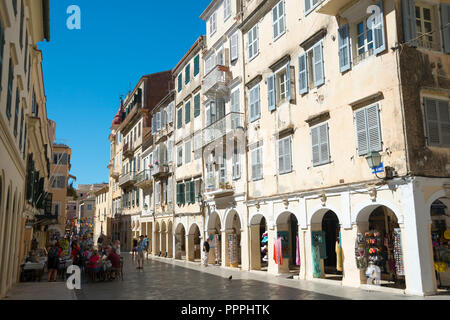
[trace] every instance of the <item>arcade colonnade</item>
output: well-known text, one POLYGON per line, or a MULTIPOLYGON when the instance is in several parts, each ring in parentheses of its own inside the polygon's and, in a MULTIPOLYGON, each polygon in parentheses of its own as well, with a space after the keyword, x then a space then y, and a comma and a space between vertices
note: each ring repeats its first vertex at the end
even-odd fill
POLYGON ((381 269, 381 286, 391 286, 413 295, 430 295, 436 293, 438 283, 434 267, 431 207, 438 200, 447 211, 446 203, 450 206, 450 179, 432 179, 416 177, 405 180, 391 181, 388 185, 374 186, 356 186, 324 191, 320 193, 303 194, 267 199, 248 200, 245 205, 241 201, 234 207, 217 209, 212 202, 206 204, 204 216, 185 215, 173 217, 173 221, 156 221, 145 226, 152 229, 152 255, 200 263, 203 256, 202 243, 208 237, 210 241, 209 263, 229 268, 298 276, 299 280, 326 281, 339 281, 342 286, 360 287, 368 283, 365 274, 368 263, 376 254, 362 264, 357 261, 358 245, 365 241, 375 241, 375 245, 366 243, 365 250, 378 246, 386 262, 381 269))

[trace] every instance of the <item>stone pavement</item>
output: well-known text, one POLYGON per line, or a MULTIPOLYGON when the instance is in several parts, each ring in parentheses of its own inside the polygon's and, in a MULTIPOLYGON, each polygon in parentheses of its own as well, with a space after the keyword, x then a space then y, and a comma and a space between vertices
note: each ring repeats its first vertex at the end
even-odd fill
POLYGON ((347 299, 368 300, 409 300, 450 299, 450 296, 421 297, 385 292, 370 292, 357 288, 349 288, 334 284, 311 281, 288 279, 284 276, 276 276, 261 272, 239 271, 235 269, 212 266, 204 267, 197 263, 154 257, 149 258, 145 263, 144 270, 137 270, 136 265, 129 254, 125 254, 124 279, 111 282, 101 282, 91 283, 82 278, 82 289, 75 292, 67 289, 64 282, 49 283, 44 280, 41 282, 17 283, 8 294, 6 300, 27 300, 31 299, 44 300, 70 300, 74 299, 83 300, 217 300, 331 300, 347 299), (228 280, 228 276, 232 276, 232 281, 228 280))

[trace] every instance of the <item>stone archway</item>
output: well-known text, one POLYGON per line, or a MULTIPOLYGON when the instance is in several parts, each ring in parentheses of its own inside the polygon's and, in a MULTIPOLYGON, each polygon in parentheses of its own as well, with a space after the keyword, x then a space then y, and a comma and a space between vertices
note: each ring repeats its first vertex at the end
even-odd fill
POLYGON ((450 253, 448 249, 448 244, 450 241, 450 216, 450 198, 442 197, 432 202, 429 208, 430 212, 431 224, 430 229, 432 257, 432 268, 434 275, 434 282, 435 290, 443 290, 450 291, 450 269, 446 265, 450 260, 450 253))
POLYGON ((208 259, 208 263, 216 264, 220 265, 222 258, 221 253, 222 255, 222 239, 221 232, 222 226, 219 214, 215 211, 210 214, 208 220, 207 229, 207 233, 210 240, 210 250, 208 259))
POLYGON ((173 244, 172 221, 170 221, 168 222, 167 235, 167 250, 168 254, 167 257, 169 258, 173 258, 173 244))
POLYGON ((160 256, 161 254, 160 234, 160 227, 159 222, 155 222, 154 235, 154 246, 155 250, 154 251, 154 255, 160 256))
POLYGON ((380 268, 381 276, 381 286, 402 289, 406 288, 403 254, 403 229, 399 223, 400 216, 394 211, 384 205, 376 204, 361 208, 356 217, 357 231, 356 242, 359 243, 357 252, 356 262, 357 266, 360 270, 360 279, 361 283, 366 283, 367 279, 365 272, 371 263, 375 266, 380 268))
POLYGON ((230 210, 227 214, 225 220, 225 230, 226 244, 225 251, 226 249, 225 258, 225 265, 238 268, 241 264, 242 259, 241 256, 241 220, 238 213, 234 210, 230 210))
POLYGON ((165 221, 162 221, 161 224, 160 238, 161 256, 164 257, 166 256, 167 248, 167 234, 166 225, 165 221))
POLYGON ((200 262, 201 257, 200 234, 200 230, 197 224, 193 223, 189 229, 188 240, 188 261, 193 261, 200 262))
POLYGON ((279 214, 276 220, 275 231, 273 237, 275 241, 275 248, 276 250, 275 255, 277 258, 278 263, 274 261, 272 270, 276 273, 293 273, 298 274, 300 269, 299 265, 297 264, 298 228, 298 219, 292 212, 286 211, 279 214), (280 244, 280 239, 281 241, 281 247, 280 244))
POLYGON ((261 214, 256 214, 251 217, 249 229, 250 239, 250 266, 251 270, 258 270, 267 271, 268 267, 269 255, 269 239, 267 222, 265 217, 261 214))
POLYGON ((186 258, 186 232, 183 224, 179 223, 175 231, 175 259, 182 260, 186 258))

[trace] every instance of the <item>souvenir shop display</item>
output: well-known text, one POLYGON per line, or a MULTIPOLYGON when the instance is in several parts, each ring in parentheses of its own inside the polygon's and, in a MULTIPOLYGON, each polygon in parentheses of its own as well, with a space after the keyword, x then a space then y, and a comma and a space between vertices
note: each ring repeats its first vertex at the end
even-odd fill
POLYGON ((220 264, 221 262, 221 245, 220 234, 215 234, 214 237, 214 244, 215 262, 216 264, 220 264))
POLYGON ((450 244, 448 233, 446 238, 445 232, 448 232, 448 230, 444 231, 442 230, 435 230, 432 234, 432 240, 434 260, 434 266, 435 268, 437 281, 440 288, 448 287, 448 284, 443 281, 442 277, 446 278, 445 276, 441 276, 441 274, 446 273, 450 268, 450 257, 449 242, 450 244))
POLYGON ((283 261, 283 257, 282 242, 281 238, 279 238, 274 240, 274 253, 273 258, 276 264, 281 265, 282 265, 283 261))
POLYGON ((399 228, 395 228, 394 231, 394 253, 395 267, 395 271, 398 276, 404 276, 405 274, 404 270, 403 255, 402 247, 401 242, 401 229, 399 228))
POLYGON ((362 233, 358 233, 357 238, 355 242, 355 249, 356 265, 358 269, 366 269, 368 265, 367 262, 366 248, 363 234, 362 233))
POLYGON ((384 261, 382 253, 383 249, 382 248, 383 241, 380 232, 376 230, 370 230, 372 231, 365 232, 364 237, 365 239, 366 249, 368 257, 369 265, 371 261, 372 262, 377 266, 382 267, 384 261))
POLYGON ((237 240, 238 242, 237 235, 235 234, 230 234, 228 240, 228 245, 230 264, 231 267, 238 267, 238 245, 237 240))
POLYGON ((263 233, 261 243, 261 258, 262 262, 268 262, 268 233, 267 231, 263 233))
POLYGON ((314 231, 311 233, 312 237, 312 248, 313 270, 313 277, 318 278, 322 277, 322 272, 321 259, 326 259, 326 257, 325 232, 321 231, 314 231))

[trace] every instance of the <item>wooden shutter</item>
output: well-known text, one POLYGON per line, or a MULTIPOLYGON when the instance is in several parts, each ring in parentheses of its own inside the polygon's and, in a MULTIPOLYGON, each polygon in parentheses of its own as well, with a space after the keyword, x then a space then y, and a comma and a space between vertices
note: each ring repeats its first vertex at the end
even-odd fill
POLYGON ((445 53, 450 53, 450 4, 448 3, 441 3, 440 7, 441 9, 441 14, 442 30, 443 48, 445 53))
POLYGON ((276 99, 275 86, 275 76, 276 75, 272 74, 267 77, 268 95, 268 110, 270 111, 275 110, 276 106, 275 104, 276 99))
POLYGON ((378 104, 376 104, 366 108, 367 120, 368 139, 369 143, 369 151, 381 151, 382 149, 381 133, 379 117, 379 111, 378 104))
POLYGON ((194 76, 196 76, 199 72, 200 66, 199 55, 197 55, 194 59, 194 76))
POLYGON ((200 94, 197 94, 194 98, 194 118, 199 116, 200 114, 200 94))
POLYGON ((186 198, 185 193, 186 187, 185 183, 182 183, 180 189, 181 187, 181 203, 184 205, 186 202, 186 198))
POLYGON ((285 162, 284 164, 285 149, 284 140, 279 140, 278 143, 278 169, 279 173, 284 173, 285 171, 285 162))
MULTIPOLYGON (((307 56, 305 52, 304 54, 300 55, 299 58, 299 93, 302 94, 308 92, 307 69, 307 56)), ((305 0, 308 1, 310 0, 305 0)))
POLYGON ((380 10, 380 16, 376 25, 373 25, 374 48, 374 54, 377 54, 384 51, 386 48, 386 44, 384 28, 384 18, 382 0, 379 0, 378 4, 377 4, 380 10))
POLYGON ((272 10, 272 15, 273 19, 272 23, 273 27, 273 37, 275 40, 278 36, 279 35, 278 24, 277 19, 278 21, 278 5, 276 5, 272 10))
POLYGON ((357 143, 358 155, 360 156, 364 155, 368 153, 368 145, 367 126, 366 122, 365 109, 360 109, 355 112, 355 123, 356 131, 357 143))
POLYGON ((312 159, 313 165, 317 165, 320 164, 320 150, 319 131, 319 127, 313 127, 315 128, 311 128, 311 132, 312 152, 312 159))
POLYGON ((191 196, 190 188, 191 186, 190 182, 186 182, 185 186, 186 190, 186 196, 185 194, 186 199, 186 203, 190 204, 191 202, 190 196, 191 196))
POLYGON ((190 101, 188 101, 185 106, 185 122, 186 124, 190 122, 190 101))
POLYGON ((437 101, 433 99, 424 98, 425 117, 426 121, 427 131, 427 136, 428 144, 432 146, 435 145, 440 145, 441 141, 440 136, 438 113, 437 101))
POLYGON ((178 91, 179 93, 182 89, 182 70, 178 77, 178 91))
POLYGON ((286 66, 286 83, 287 97, 287 101, 290 102, 291 100, 291 75, 290 64, 289 62, 286 66))
POLYGON ((248 57, 249 59, 253 57, 253 30, 255 29, 251 29, 248 33, 248 57))
POLYGON ((320 139, 319 138, 320 146, 320 162, 321 164, 328 163, 330 160, 329 143, 328 124, 326 123, 319 127, 319 131, 320 139))
POLYGON ((316 87, 321 85, 325 82, 324 81, 323 50, 322 49, 322 40, 313 47, 313 57, 314 83, 316 87))
POLYGON ((195 181, 192 181, 188 184, 190 184, 190 201, 191 199, 190 203, 195 204, 195 181))
POLYGON ((230 41, 230 61, 234 61, 234 60, 238 59, 238 33, 236 32, 231 36, 230 41))
POLYGON ((168 122, 170 125, 173 121, 173 110, 174 104, 172 101, 168 106, 168 122))
POLYGON ((402 8, 403 25, 404 41, 410 46, 417 47, 418 43, 416 37, 417 37, 415 7, 414 0, 401 0, 402 8), (416 40, 411 41, 411 39, 416 39, 416 40))
POLYGON ((349 34, 349 25, 347 24, 338 29, 338 38, 339 58, 340 72, 343 72, 350 69, 351 64, 350 63, 350 55, 349 34))
POLYGON ((441 145, 445 147, 450 147, 450 109, 448 101, 440 100, 438 100, 437 103, 439 117, 440 123, 440 133, 441 145))

